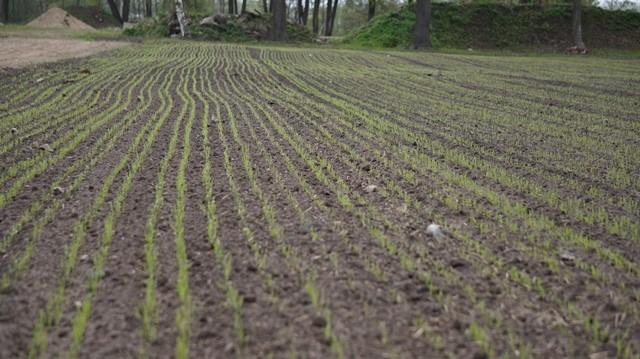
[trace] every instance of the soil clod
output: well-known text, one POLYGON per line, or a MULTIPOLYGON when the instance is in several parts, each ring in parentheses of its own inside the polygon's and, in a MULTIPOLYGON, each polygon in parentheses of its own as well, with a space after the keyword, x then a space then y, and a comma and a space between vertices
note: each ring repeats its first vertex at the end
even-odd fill
POLYGON ((302 234, 308 234, 314 232, 319 232, 321 229, 321 225, 317 223, 313 222, 309 222, 304 224, 298 228, 298 232, 302 234))
POLYGON ((316 327, 325 327, 327 324, 327 322, 325 318, 321 316, 315 316, 312 320, 312 325, 316 327))

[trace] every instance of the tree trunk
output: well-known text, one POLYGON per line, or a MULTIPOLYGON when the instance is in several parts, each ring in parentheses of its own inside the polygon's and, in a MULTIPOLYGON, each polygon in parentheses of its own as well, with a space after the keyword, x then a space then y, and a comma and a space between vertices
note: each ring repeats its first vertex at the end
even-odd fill
POLYGON ((7 23, 9 22, 9 0, 2 0, 2 4, 1 8, 2 12, 2 22, 7 23))
POLYGON ((310 0, 305 0, 304 12, 302 17, 302 21, 303 25, 307 26, 308 20, 309 10, 310 0))
POLYGON ((431 13, 431 0, 416 0, 416 25, 413 34, 411 44, 409 45, 409 49, 420 49, 431 48, 431 43, 429 34, 429 30, 431 13))
POLYGON ((241 14, 246 12, 246 10, 247 0, 242 0, 241 10, 241 14))
POLYGON ((286 4, 285 0, 271 0, 272 12, 271 26, 270 33, 270 40, 275 41, 284 41, 287 39, 286 28, 286 4))
POLYGON ((129 22, 130 4, 130 0, 123 0, 122 5, 122 21, 125 22, 129 22))
POLYGON ((262 0, 263 5, 263 9, 264 13, 268 13, 269 11, 269 5, 267 4, 267 0, 262 0))
POLYGON ((324 35, 326 36, 330 36, 330 25, 332 10, 332 0, 327 0, 326 10, 325 19, 324 35))
POLYGON ((319 14, 320 0, 314 0, 313 14, 312 21, 312 26, 314 36, 319 34, 319 14))
POLYGON ((297 17, 298 23, 303 24, 301 25, 306 25, 308 20, 309 4, 309 0, 305 0, 304 6, 302 0, 297 0, 297 17))
POLYGON ((114 0, 107 0, 110 10, 114 18, 116 18, 117 21, 122 24, 123 22, 122 18, 118 9, 118 7, 114 0))
POLYGON ((369 22, 375 15, 376 5, 376 0, 369 0, 368 5, 368 18, 369 22))
POLYGON ((176 10, 176 14, 178 21, 180 25, 181 37, 185 37, 187 29, 186 28, 186 19, 182 0, 175 0, 176 10))
POLYGON ((337 10, 338 6, 338 0, 334 0, 330 25, 329 32, 329 36, 332 36, 332 33, 336 17, 337 10))
POLYGON ((572 46, 569 50, 574 53, 579 53, 583 54, 586 53, 586 46, 583 41, 582 37, 581 16, 581 0, 573 0, 572 39, 572 46))
POLYGON ((145 16, 148 17, 152 17, 153 15, 152 0, 145 0, 145 16))

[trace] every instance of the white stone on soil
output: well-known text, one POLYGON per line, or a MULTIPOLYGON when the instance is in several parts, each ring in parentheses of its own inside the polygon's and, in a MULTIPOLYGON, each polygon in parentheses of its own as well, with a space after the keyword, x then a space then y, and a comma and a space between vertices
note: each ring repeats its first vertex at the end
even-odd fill
POLYGON ((366 186, 364 190, 365 190, 366 193, 371 193, 377 191, 377 186, 375 185, 369 185, 367 186, 366 186))
POLYGON ((433 223, 427 226, 427 234, 433 236, 436 240, 441 240, 445 238, 445 235, 440 225, 438 225, 433 223))

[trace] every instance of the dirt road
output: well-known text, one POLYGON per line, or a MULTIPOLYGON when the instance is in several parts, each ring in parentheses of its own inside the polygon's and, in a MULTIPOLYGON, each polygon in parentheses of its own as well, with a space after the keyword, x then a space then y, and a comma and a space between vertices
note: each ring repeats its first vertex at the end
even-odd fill
POLYGON ((129 45, 127 42, 105 41, 85 41, 61 39, 39 39, 20 37, 9 37, 7 38, 0 38, 0 46, 3 50, 0 54, 0 68, 19 68, 32 64, 56 61, 65 59, 89 56, 93 54, 129 45))

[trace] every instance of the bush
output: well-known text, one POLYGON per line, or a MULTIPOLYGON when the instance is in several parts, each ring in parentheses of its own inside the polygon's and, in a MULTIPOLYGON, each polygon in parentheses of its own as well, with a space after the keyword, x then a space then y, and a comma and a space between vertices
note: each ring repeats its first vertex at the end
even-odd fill
POLYGON ((127 36, 144 37, 162 37, 168 35, 168 19, 166 15, 158 15, 160 16, 149 18, 143 19, 138 22, 132 27, 124 30, 123 34, 127 36))

